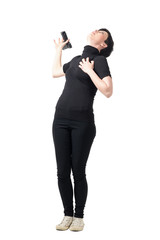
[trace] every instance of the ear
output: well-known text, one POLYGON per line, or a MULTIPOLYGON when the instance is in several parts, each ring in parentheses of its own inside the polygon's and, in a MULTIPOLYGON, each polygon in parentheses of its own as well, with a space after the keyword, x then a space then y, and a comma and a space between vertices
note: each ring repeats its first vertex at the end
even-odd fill
POLYGON ((105 43, 103 43, 100 45, 104 48, 108 47, 109 46, 105 43))

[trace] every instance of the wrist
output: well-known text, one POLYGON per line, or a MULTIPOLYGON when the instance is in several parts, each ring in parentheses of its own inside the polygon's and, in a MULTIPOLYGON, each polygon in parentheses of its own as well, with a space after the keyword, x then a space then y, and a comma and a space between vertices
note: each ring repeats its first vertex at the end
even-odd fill
POLYGON ((90 74, 92 74, 94 70, 90 68, 87 72, 90 77, 90 74))
POLYGON ((57 53, 62 52, 62 47, 58 47, 57 49, 56 47, 56 52, 59 52, 57 53))

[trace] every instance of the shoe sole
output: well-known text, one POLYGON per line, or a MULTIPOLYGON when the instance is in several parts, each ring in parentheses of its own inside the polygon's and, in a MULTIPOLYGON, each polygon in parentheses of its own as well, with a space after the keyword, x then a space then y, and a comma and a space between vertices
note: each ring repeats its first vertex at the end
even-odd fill
POLYGON ((69 227, 63 228, 65 227, 62 227, 56 226, 56 230, 64 231, 69 229, 69 227))
POLYGON ((69 228, 69 230, 74 231, 82 231, 84 227, 78 228, 74 227, 76 228, 73 227, 71 228, 69 228))

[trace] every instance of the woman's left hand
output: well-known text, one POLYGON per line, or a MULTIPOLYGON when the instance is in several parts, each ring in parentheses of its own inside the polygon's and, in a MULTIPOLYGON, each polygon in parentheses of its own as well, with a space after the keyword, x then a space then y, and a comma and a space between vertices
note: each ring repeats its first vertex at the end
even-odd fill
POLYGON ((86 61, 85 61, 84 57, 81 62, 79 62, 80 65, 79 66, 84 72, 88 74, 89 70, 94 68, 94 61, 91 61, 91 64, 89 61, 89 56, 88 58, 87 56, 86 61))

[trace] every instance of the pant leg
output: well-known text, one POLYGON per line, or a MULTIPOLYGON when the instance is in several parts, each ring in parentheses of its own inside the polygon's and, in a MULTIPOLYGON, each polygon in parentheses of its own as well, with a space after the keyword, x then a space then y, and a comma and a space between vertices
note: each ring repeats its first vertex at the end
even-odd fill
POLYGON ((89 157, 90 150, 94 139, 96 134, 96 127, 94 123, 84 122, 75 121, 74 124, 72 122, 72 133, 71 131, 72 137, 72 168, 74 180, 74 184, 75 204, 76 204, 75 208, 75 212, 74 216, 76 217, 83 218, 84 214, 84 209, 87 197, 88 191, 88 187, 85 170, 88 157, 89 157))
POLYGON ((63 119, 65 120, 54 119, 52 127, 52 131, 55 149, 55 151, 57 167, 58 185, 64 209, 64 215, 67 216, 73 216, 73 191, 72 184, 70 176, 71 170, 71 149, 72 151, 71 142, 71 134, 70 129, 69 129, 67 120, 63 119))

